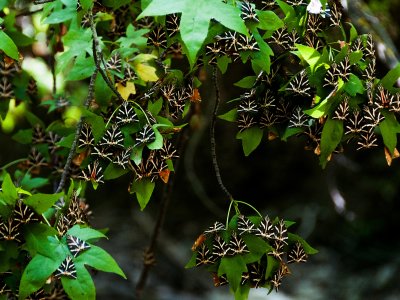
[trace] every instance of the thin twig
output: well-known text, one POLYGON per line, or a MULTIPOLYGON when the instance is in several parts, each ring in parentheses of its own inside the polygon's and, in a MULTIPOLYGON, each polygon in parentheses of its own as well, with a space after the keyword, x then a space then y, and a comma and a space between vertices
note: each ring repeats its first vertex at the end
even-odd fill
MULTIPOLYGON (((142 293, 146 284, 147 279, 151 268, 154 264, 155 261, 154 256, 158 243, 158 240, 164 223, 171 198, 174 182, 175 177, 179 167, 180 159, 178 158, 175 162, 175 173, 169 180, 163 191, 160 207, 157 218, 156 223, 153 230, 149 247, 145 250, 145 258, 143 264, 143 268, 138 281, 136 285, 136 298, 137 300, 141 299, 142 293)), ((178 149, 179 157, 182 155, 187 139, 185 135, 185 131, 182 131, 179 136, 178 145, 178 149)))
MULTIPOLYGON (((75 152, 82 128, 83 118, 81 117, 77 125, 73 142, 69 153, 67 159, 64 169, 61 176, 60 182, 56 191, 56 193, 58 193, 62 191, 65 185, 67 177, 68 176, 73 157, 75 153, 75 152)), ((88 94, 84 104, 85 109, 89 106, 90 102, 93 98, 95 81, 98 73, 96 69, 90 79, 89 87, 88 90, 88 94)))
POLYGON ((95 23, 93 17, 93 15, 91 11, 89 11, 89 15, 90 25, 93 37, 94 49, 93 54, 96 66, 97 69, 102 76, 104 80, 108 86, 110 88, 120 101, 124 102, 125 101, 121 95, 115 87, 108 76, 107 75, 105 71, 101 66, 102 63, 105 69, 107 68, 104 62, 102 51, 101 51, 95 23))
POLYGON ((40 4, 43 4, 53 2, 56 0, 36 0, 32 3, 36 5, 40 4))
POLYGON ((216 97, 214 109, 211 122, 210 131, 210 135, 211 153, 213 165, 216 177, 219 185, 222 190, 231 201, 233 201, 233 197, 224 184, 222 180, 217 159, 216 149, 215 134, 215 125, 217 117, 217 114, 220 102, 220 93, 218 84, 217 69, 218 68, 214 67, 213 74, 213 81, 215 89, 216 97))

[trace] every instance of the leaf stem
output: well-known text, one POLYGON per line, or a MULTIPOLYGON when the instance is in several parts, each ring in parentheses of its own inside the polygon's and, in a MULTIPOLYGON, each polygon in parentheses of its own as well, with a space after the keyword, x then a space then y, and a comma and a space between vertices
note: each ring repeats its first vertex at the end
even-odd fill
POLYGON ((235 200, 235 202, 241 204, 245 205, 249 207, 253 210, 261 217, 262 217, 261 213, 253 206, 252 205, 248 203, 243 201, 235 200))
POLYGON ((6 169, 11 166, 20 162, 26 161, 26 158, 20 158, 22 159, 18 159, 11 162, 1 167, 0 168, 1 169, 6 169))

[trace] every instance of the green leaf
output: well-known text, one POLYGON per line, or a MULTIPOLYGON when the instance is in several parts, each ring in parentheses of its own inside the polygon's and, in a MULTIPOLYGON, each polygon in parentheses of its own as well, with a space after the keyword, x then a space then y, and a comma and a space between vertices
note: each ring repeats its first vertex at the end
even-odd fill
POLYGON ((281 138, 282 141, 287 141, 287 139, 294 135, 298 134, 299 133, 304 132, 304 129, 297 127, 287 127, 285 130, 285 131, 281 138))
POLYGON ((66 80, 70 80, 72 81, 77 80, 81 80, 90 77, 93 73, 96 68, 93 57, 91 57, 79 56, 75 61, 73 68, 70 71, 66 79, 66 80))
POLYGON ((64 69, 71 61, 73 58, 87 55, 85 53, 92 54, 92 36, 90 28, 84 29, 80 28, 76 29, 71 27, 66 34, 62 39, 64 46, 69 50, 66 50, 59 56, 57 58, 56 72, 58 73, 64 69))
POLYGON ((237 118, 237 108, 235 108, 222 115, 219 115, 218 118, 231 122, 235 122, 237 118))
POLYGON ((321 148, 320 163, 323 168, 325 168, 327 162, 330 155, 334 151, 341 141, 343 134, 343 122, 340 120, 327 119, 325 123, 322 131, 321 142, 320 144, 321 148))
POLYGON ((149 150, 154 150, 161 149, 163 145, 163 138, 159 131, 156 127, 156 125, 153 125, 152 127, 154 131, 155 135, 155 140, 152 142, 148 144, 147 143, 147 148, 151 149, 149 150))
POLYGON ((284 22, 272 11, 268 11, 256 10, 257 15, 259 19, 259 23, 258 23, 257 27, 264 30, 274 31, 284 26, 284 22))
POLYGON ((2 240, 4 241, 0 241, 0 272, 3 273, 8 271, 14 267, 15 265, 15 261, 18 257, 20 250, 18 246, 15 242, 10 242, 6 241, 2 240))
POLYGON ((132 24, 129 24, 126 29, 126 37, 122 37, 117 40, 120 44, 120 48, 131 48, 132 45, 139 48, 145 48, 147 44, 147 38, 142 36, 149 32, 149 30, 147 29, 143 29, 135 30, 135 29, 132 24))
POLYGON ((239 285, 236 291, 234 291, 235 300, 247 300, 249 294, 250 288, 249 284, 244 284, 246 285, 239 285))
POLYGON ((293 234, 288 232, 288 237, 289 241, 297 242, 301 243, 303 247, 305 252, 310 255, 317 254, 319 251, 311 246, 301 237, 295 234, 293 234))
POLYGON ((266 242, 261 238, 253 235, 243 235, 242 238, 245 243, 249 249, 250 253, 244 255, 243 258, 246 264, 252 263, 260 260, 262 256, 269 252, 273 251, 273 248, 266 242))
POLYGON ((57 146, 60 146, 69 149, 72 147, 73 142, 75 138, 75 133, 72 133, 67 136, 63 137, 62 138, 59 142, 56 143, 57 146))
POLYGON ((143 11, 137 19, 147 16, 158 16, 176 13, 182 13, 180 24, 180 32, 182 40, 187 49, 189 62, 193 67, 197 54, 206 39, 211 19, 216 20, 226 27, 246 35, 248 34, 244 22, 240 17, 240 9, 229 4, 226 4, 220 0, 206 0, 198 1, 194 6, 192 0, 153 0, 143 11))
POLYGON ((238 81, 239 82, 234 83, 234 85, 239 87, 248 89, 253 87, 253 86, 255 82, 257 77, 255 76, 247 76, 238 81))
POLYGON ((392 86, 393 88, 394 83, 399 80, 400 76, 400 63, 399 63, 382 78, 380 82, 385 88, 390 89, 392 86))
POLYGON ((309 65, 312 72, 314 72, 316 64, 317 64, 320 59, 321 55, 318 51, 311 47, 300 44, 295 44, 298 50, 298 51, 293 52, 296 54, 302 59, 306 61, 309 65))
POLYGON ((33 129, 23 129, 25 130, 20 130, 15 134, 11 138, 21 144, 29 144, 33 141, 32 140, 33 129))
POLYGON ((103 175, 105 180, 110 180, 118 178, 129 172, 129 169, 124 169, 121 167, 114 165, 116 164, 110 163, 105 170, 103 175))
POLYGON ((36 177, 32 178, 30 173, 26 173, 22 179, 21 182, 21 186, 23 189, 30 190, 36 189, 44 186, 48 184, 49 183, 49 179, 48 178, 36 177))
POLYGON ((89 9, 93 2, 93 0, 80 0, 80 3, 82 7, 85 11, 89 9))
POLYGON ((325 99, 316 106, 311 109, 305 110, 304 109, 304 113, 314 118, 320 118, 328 114, 329 109, 332 103, 327 101, 330 99, 326 98, 328 99, 325 99))
POLYGON ((191 257, 187 264, 185 265, 185 269, 187 269, 192 268, 196 266, 196 262, 197 252, 193 252, 191 257))
POLYGON ((148 101, 148 103, 147 107, 148 111, 150 111, 153 116, 158 115, 162 108, 163 103, 163 99, 161 98, 159 98, 159 99, 153 102, 152 101, 148 101))
POLYGON ((56 24, 64 22, 72 19, 76 16, 77 12, 76 10, 77 4, 77 0, 73 0, 75 1, 68 1, 67 6, 63 9, 56 9, 45 19, 43 23, 46 24, 56 24))
POLYGON ((124 273, 113 258, 112 258, 110 254, 103 249, 99 247, 94 245, 90 245, 90 249, 83 252, 75 259, 77 263, 83 263, 92 267, 100 271, 111 272, 121 276, 126 279, 126 275, 124 273))
POLYGON ((251 30, 251 31, 260 49, 260 51, 253 52, 251 53, 252 61, 252 67, 256 74, 258 74, 261 70, 269 74, 270 70, 271 60, 270 58, 273 54, 273 52, 269 45, 267 44, 261 36, 256 28, 255 28, 251 30))
POLYGON ((57 260, 53 260, 47 257, 38 254, 32 258, 32 259, 28 264, 23 272, 19 288, 19 299, 25 299, 27 296, 41 288, 54 271, 56 270, 65 258, 65 257, 60 256, 57 260))
POLYGON ((397 144, 397 133, 400 133, 400 125, 397 120, 393 113, 382 111, 385 117, 385 119, 379 124, 379 128, 381 132, 385 146, 387 147, 392 155, 397 144))
POLYGON ((267 255, 267 266, 265 274, 265 279, 268 279, 272 277, 273 272, 279 268, 280 264, 280 263, 277 259, 270 255, 267 255))
POLYGON ((14 205, 16 201, 19 197, 18 196, 17 190, 9 174, 7 172, 3 179, 2 187, 2 191, 3 193, 2 198, 6 203, 10 205, 14 205))
POLYGON ((34 126, 38 125, 43 128, 45 128, 45 125, 43 121, 31 112, 28 110, 27 109, 24 113, 24 115, 27 120, 31 126, 32 127, 36 127, 34 126))
POLYGON ((52 240, 47 237, 59 235, 58 234, 57 230, 43 223, 34 223, 24 228, 24 235, 26 242, 27 248, 32 257, 38 253, 49 258, 53 259, 53 260, 57 258, 57 251, 53 251, 57 248, 57 244, 52 243, 52 240))
POLYGON ((92 239, 106 238, 106 236, 101 232, 92 228, 88 227, 85 227, 77 224, 70 228, 67 232, 67 234, 77 237, 85 241, 94 240, 92 239))
POLYGON ((358 36, 358 34, 356 29, 352 23, 348 22, 347 23, 350 27, 350 38, 349 42, 353 42, 358 36))
POLYGON ((343 88, 349 95, 354 97, 357 94, 363 94, 365 90, 363 83, 356 75, 352 74, 350 74, 348 82, 345 83, 343 88))
POLYGON ((143 178, 145 179, 138 180, 134 180, 132 184, 131 192, 136 194, 141 210, 145 208, 149 201, 153 192, 155 185, 156 184, 149 179, 147 178, 143 178))
POLYGON ((362 51, 360 49, 359 51, 355 51, 350 53, 349 56, 349 61, 351 65, 354 65, 362 59, 363 55, 362 51))
POLYGON ((53 206, 56 201, 60 199, 63 195, 62 191, 61 193, 55 194, 43 194, 41 193, 35 194, 31 196, 24 200, 24 203, 29 206, 33 208, 38 214, 42 214, 43 213, 48 209, 53 206))
POLYGON ((232 61, 228 56, 217 57, 217 65, 222 74, 225 74, 228 68, 229 63, 233 62, 232 61))
POLYGON ((244 261, 242 256, 238 255, 231 257, 223 257, 221 260, 218 270, 218 276, 220 276, 224 274, 226 274, 229 283, 232 290, 235 292, 238 288, 241 282, 242 274, 242 273, 247 272, 247 267, 245 261, 244 261))
POLYGON ((94 137, 95 141, 98 142, 102 136, 105 129, 105 125, 104 121, 102 117, 88 110, 83 110, 82 115, 83 116, 84 116, 86 122, 91 125, 92 132, 94 137))
POLYGON ((65 291, 70 299, 79 299, 92 300, 96 299, 96 291, 94 283, 90 274, 85 267, 83 263, 75 259, 74 263, 76 271, 77 278, 75 279, 69 278, 65 276, 61 276, 62 285, 65 291))
POLYGON ((257 148, 261 142, 263 135, 263 130, 258 127, 252 127, 238 133, 236 137, 241 140, 242 140, 242 145, 245 156, 247 156, 257 148))
POLYGON ((19 57, 18 49, 14 42, 4 31, 0 30, 0 50, 2 51, 8 56, 18 61, 19 57))
POLYGON ((280 8, 281 8, 285 15, 285 19, 284 19, 286 22, 289 30, 291 30, 294 25, 295 25, 296 21, 296 13, 293 6, 290 5, 283 1, 279 0, 275 0, 275 2, 277 2, 280 8))

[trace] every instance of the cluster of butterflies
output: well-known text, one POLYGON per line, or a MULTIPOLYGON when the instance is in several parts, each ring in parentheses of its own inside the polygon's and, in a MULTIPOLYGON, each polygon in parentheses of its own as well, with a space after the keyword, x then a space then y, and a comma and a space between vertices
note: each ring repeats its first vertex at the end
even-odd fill
POLYGON ((70 278, 75 279, 77 278, 75 265, 73 259, 80 255, 84 251, 88 250, 91 246, 85 241, 77 237, 71 236, 72 235, 67 235, 66 239, 69 251, 71 252, 72 256, 68 255, 54 273, 54 275, 57 279, 63 276, 70 278))
POLYGON ((41 217, 37 214, 29 207, 23 203, 23 200, 18 200, 15 205, 12 212, 8 218, 4 220, 0 215, 0 241, 4 240, 7 241, 14 241, 21 245, 24 242, 23 237, 23 226, 26 224, 40 222, 41 217))
MULTIPOLYGON (((326 94, 325 99, 334 99, 327 117, 343 121, 344 135, 342 140, 355 143, 357 150, 379 146, 382 142, 375 129, 385 118, 381 110, 392 112, 396 115, 400 113, 400 94, 393 94, 382 86, 376 78, 376 63, 374 43, 370 34, 359 36, 351 42, 332 42, 325 39, 341 29, 342 23, 342 15, 340 3, 336 1, 329 1, 326 9, 317 14, 306 13, 306 1, 285 1, 295 7, 297 13, 304 14, 304 27, 301 32, 294 29, 289 31, 286 25, 276 31, 266 40, 273 50, 274 54, 270 74, 259 73, 252 87, 240 96, 237 102, 237 125, 240 132, 254 126, 268 129, 271 139, 281 134, 289 128, 296 128, 300 131, 298 135, 307 136, 307 149, 312 149, 318 156, 320 152, 320 143, 323 126, 326 119, 316 119, 304 113, 304 110, 311 109, 316 105, 315 100, 317 90, 326 94), (297 50, 295 44, 303 44, 318 50, 326 49, 329 56, 329 68, 313 76, 311 84, 310 74, 308 70, 302 66, 300 60, 291 51, 297 50), (338 91, 341 82, 346 84, 352 76, 362 82, 365 92, 354 98, 345 91, 338 91), (360 59, 354 59, 358 54, 360 59)), ((221 51, 225 53, 227 49, 234 49, 238 42, 234 33, 226 32, 223 36, 216 36, 217 43, 225 41, 221 51)), ((257 13, 250 11, 253 6, 247 6, 246 1, 242 4, 247 7, 245 11, 247 17, 257 23, 257 13)), ((279 10, 275 1, 262 1, 263 9, 274 9, 279 10)), ((340 144, 335 151, 342 151, 344 146, 340 144)))
MULTIPOLYGON (((103 166, 111 162, 124 169, 129 169, 135 172, 137 179, 149 178, 153 181, 157 179, 161 173, 168 169, 167 160, 171 159, 176 157, 176 151, 169 140, 164 139, 162 148, 158 150, 143 151, 143 155, 140 164, 133 164, 131 160, 131 156, 133 149, 147 145, 155 141, 155 132, 151 125, 147 123, 141 127, 139 131, 134 134, 134 144, 129 146, 125 146, 125 136, 123 132, 123 127, 127 125, 135 125, 139 126, 139 119, 136 113, 132 102, 125 101, 117 110, 105 132, 100 140, 96 143, 93 135, 91 126, 87 123, 83 123, 80 137, 78 143, 78 149, 88 152, 91 158, 94 158, 81 173, 77 178, 87 181, 93 181, 97 183, 104 183, 103 178, 103 166)), ((148 119, 153 125, 155 121, 150 113, 148 113, 148 119)))
MULTIPOLYGON (((42 217, 33 211, 29 206, 25 205, 22 199, 17 201, 11 214, 7 219, 0 218, 0 241, 11 241, 15 242, 19 245, 25 244, 24 235, 24 225, 42 222, 42 217)), ((88 224, 88 218, 91 213, 88 209, 88 205, 80 200, 75 194, 70 201, 69 206, 65 208, 65 203, 61 200, 57 202, 54 206, 58 213, 56 219, 55 217, 56 227, 60 236, 63 236, 69 228, 76 224, 88 224)), ((28 299, 68 299, 58 280, 52 283, 50 290, 41 289, 33 294, 28 299)), ((90 248, 90 245, 84 241, 74 236, 67 236, 66 240, 72 257, 77 257, 81 252, 90 248)), ((0 275, 0 295, 6 295, 10 299, 18 298, 18 291, 13 290, 8 283, 8 278, 13 277, 13 272, 2 272, 0 275)), ((72 278, 76 278, 76 271, 71 257, 67 257, 57 269, 54 274, 55 279, 61 276, 66 276, 72 278)))
MULTIPOLYGON (((277 292, 285 275, 291 274, 287 264, 305 262, 307 261, 308 256, 300 242, 293 241, 289 241, 287 227, 283 220, 272 220, 267 216, 260 221, 257 225, 241 214, 237 220, 237 226, 234 230, 228 229, 220 222, 216 222, 201 234, 194 244, 192 250, 195 254, 195 266, 200 266, 205 265, 218 267, 222 258, 249 254, 250 250, 243 238, 252 234, 266 242, 271 246, 271 250, 264 254, 260 260, 247 264, 247 271, 241 274, 241 285, 249 284, 251 288, 266 287, 274 288, 277 292), (270 274, 266 275, 268 261, 267 256, 274 257, 276 265, 275 271, 270 274)), ((226 274, 219 275, 213 267, 212 273, 215 286, 221 286, 229 283, 226 274)))
POLYGON ((89 225, 89 219, 92 213, 90 209, 88 204, 76 194, 75 190, 70 200, 68 206, 62 198, 55 204, 56 214, 56 228, 60 236, 64 236, 67 231, 72 227, 77 224, 82 225, 89 225))
MULTIPOLYGON (((47 171, 49 171, 56 176, 62 173, 64 166, 64 161, 61 148, 58 144, 62 137, 52 131, 47 131, 40 125, 38 124, 32 128, 32 141, 30 150, 27 159, 18 166, 22 169, 28 169, 31 174, 40 175, 47 171)), ((76 168, 70 173, 72 174, 76 173, 77 169, 76 168)))

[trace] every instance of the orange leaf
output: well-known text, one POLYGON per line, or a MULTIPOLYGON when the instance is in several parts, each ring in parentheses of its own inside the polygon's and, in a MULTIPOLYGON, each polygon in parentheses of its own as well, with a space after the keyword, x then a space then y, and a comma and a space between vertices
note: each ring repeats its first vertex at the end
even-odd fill
POLYGON ((161 171, 160 170, 159 175, 160 177, 163 182, 166 183, 168 182, 170 173, 170 170, 166 169, 165 169, 161 171))

